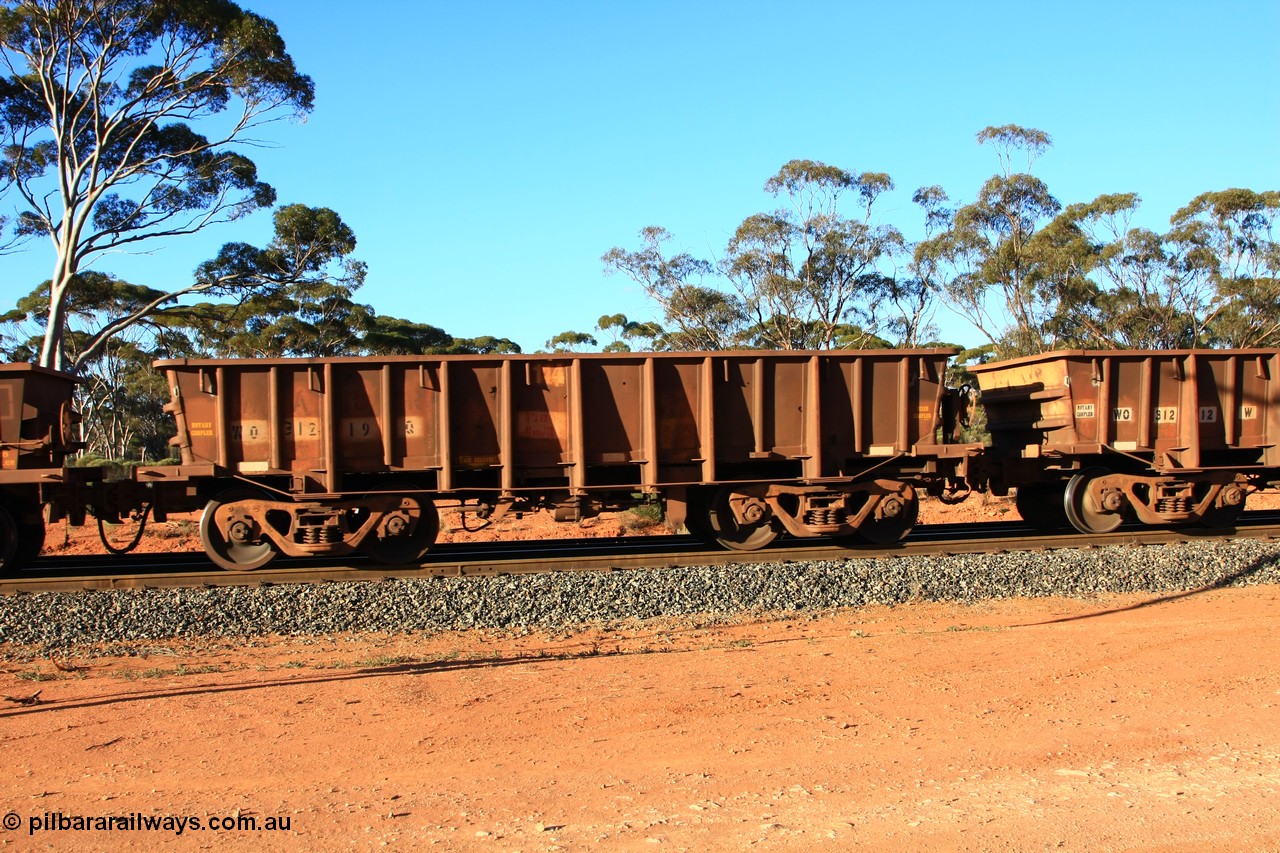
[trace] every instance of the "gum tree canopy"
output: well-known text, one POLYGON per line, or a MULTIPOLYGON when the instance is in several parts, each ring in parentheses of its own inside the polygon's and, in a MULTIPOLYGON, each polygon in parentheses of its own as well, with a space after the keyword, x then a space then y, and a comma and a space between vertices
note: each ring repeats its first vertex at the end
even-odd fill
MULTIPOLYGON (((17 206, 17 218, 6 224, 5 241, 46 237, 56 255, 49 286, 48 320, 39 362, 50 367, 68 367, 64 350, 68 301, 89 264, 104 253, 126 251, 238 218, 275 203, 275 190, 258 179, 255 164, 232 148, 251 128, 286 114, 305 115, 313 106, 313 81, 297 71, 273 22, 224 0, 0 0, 0 187, 6 201, 17 206)), ((184 294, 228 295, 263 284, 262 271, 243 267, 237 276, 196 276, 139 310, 139 318, 184 294)), ((312 268, 270 270, 268 285, 316 274, 312 268)))

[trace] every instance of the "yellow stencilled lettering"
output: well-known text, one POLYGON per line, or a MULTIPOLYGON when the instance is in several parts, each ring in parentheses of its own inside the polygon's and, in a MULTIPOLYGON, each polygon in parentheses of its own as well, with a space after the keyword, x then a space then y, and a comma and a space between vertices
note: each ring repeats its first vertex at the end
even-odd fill
POLYGON ((457 458, 457 463, 460 467, 469 468, 477 468, 493 466, 499 464, 499 457, 495 455, 459 455, 457 458))

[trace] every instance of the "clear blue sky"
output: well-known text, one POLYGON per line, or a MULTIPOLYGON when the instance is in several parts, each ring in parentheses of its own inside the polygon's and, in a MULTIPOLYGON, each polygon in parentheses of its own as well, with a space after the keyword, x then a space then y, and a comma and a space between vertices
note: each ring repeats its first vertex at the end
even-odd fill
MULTIPOLYGON (((438 0, 241 0, 277 23, 298 66, 316 80, 316 109, 306 124, 275 123, 257 134, 275 147, 249 151, 283 202, 333 207, 354 228, 370 275, 359 297, 382 313, 437 325, 458 336, 509 336, 531 352, 563 329, 590 330, 600 314, 622 312, 635 319, 655 319, 657 309, 625 278, 604 276, 599 257, 615 244, 634 249, 641 227, 663 225, 677 237, 672 248, 714 258, 742 218, 773 206, 761 185, 787 160, 808 157, 852 170, 888 172, 898 188, 881 202, 881 216, 906 231, 919 221, 909 197, 918 186, 941 184, 955 201, 968 201, 998 166, 994 153, 973 138, 984 126, 1014 123, 1048 131, 1055 144, 1034 169, 1064 205, 1108 192, 1137 191, 1143 198, 1144 225, 1161 230, 1173 212, 1201 192, 1234 187, 1280 189, 1280 2, 901 2, 442 2, 438 0)), ((266 241, 271 233, 268 214, 137 257, 109 258, 97 267, 143 285, 181 282, 225 240, 266 241)), ((49 274, 47 249, 35 244, 22 256, 4 258, 3 286, 13 300, 49 274)), ((943 318, 944 337, 967 345, 980 340, 961 320, 943 318)))

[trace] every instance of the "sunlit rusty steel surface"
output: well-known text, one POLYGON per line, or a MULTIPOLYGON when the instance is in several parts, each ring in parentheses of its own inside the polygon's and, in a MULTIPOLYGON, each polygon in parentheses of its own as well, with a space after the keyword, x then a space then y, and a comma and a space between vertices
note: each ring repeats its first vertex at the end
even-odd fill
POLYGON ((183 466, 207 466, 212 474, 293 477, 292 491, 337 493, 350 475, 402 472, 422 488, 440 492, 562 488, 573 494, 597 488, 655 489, 661 485, 711 483, 766 471, 774 478, 817 480, 853 476, 875 462, 898 456, 923 459, 952 452, 938 441, 946 366, 953 349, 867 351, 464 356, 249 360, 176 360, 157 363, 170 383, 183 466))
POLYGON ((1026 458, 1080 456, 1105 453, 1130 454, 1149 460, 1153 470, 1186 472, 1221 467, 1236 469, 1280 467, 1280 350, 1101 351, 1059 351, 971 367, 979 382, 992 431, 992 450, 1015 452, 1026 458))
POLYGON ((78 417, 71 409, 72 397, 78 380, 69 374, 28 364, 1 364, 0 369, 0 484, 36 482, 57 474, 67 454, 78 448, 73 436, 78 417))

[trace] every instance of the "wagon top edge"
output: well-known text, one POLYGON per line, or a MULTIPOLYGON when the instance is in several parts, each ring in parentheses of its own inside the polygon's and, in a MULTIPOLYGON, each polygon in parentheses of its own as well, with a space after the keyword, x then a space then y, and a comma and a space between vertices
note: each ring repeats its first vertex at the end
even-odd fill
POLYGON ((1280 349, 1268 348, 1233 349, 1205 349, 1146 350, 1059 350, 1024 356, 982 364, 966 365, 968 371, 976 374, 1024 365, 1053 362, 1066 359, 1143 358, 1158 358, 1200 356, 1227 357, 1272 357, 1280 354, 1280 349))
POLYGON ((7 374, 30 373, 62 379, 66 381, 78 384, 83 384, 83 380, 70 373, 50 368, 32 364, 18 362, 20 363, 0 363, 0 374, 7 374))
POLYGON ((917 349, 821 350, 757 350, 603 353, 462 354, 277 358, 255 359, 234 358, 226 359, 172 359, 155 361, 152 365, 158 368, 245 366, 274 366, 410 364, 448 362, 553 362, 594 361, 621 363, 639 363, 649 359, 695 361, 710 358, 752 359, 865 358, 897 359, 903 356, 949 357, 959 354, 960 348, 942 347, 917 349))

